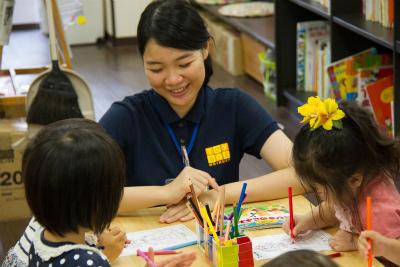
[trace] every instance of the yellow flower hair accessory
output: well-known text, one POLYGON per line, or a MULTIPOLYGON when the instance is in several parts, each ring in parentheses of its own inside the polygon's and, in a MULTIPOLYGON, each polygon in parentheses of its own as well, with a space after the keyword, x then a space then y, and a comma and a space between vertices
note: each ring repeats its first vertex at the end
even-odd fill
POLYGON ((334 99, 328 98, 323 101, 317 96, 315 97, 309 97, 306 104, 298 107, 298 113, 305 117, 301 122, 302 123, 310 122, 309 123, 311 130, 315 130, 321 126, 326 130, 331 130, 333 126, 338 129, 342 129, 343 125, 341 119, 345 117, 345 113, 340 109, 334 99))

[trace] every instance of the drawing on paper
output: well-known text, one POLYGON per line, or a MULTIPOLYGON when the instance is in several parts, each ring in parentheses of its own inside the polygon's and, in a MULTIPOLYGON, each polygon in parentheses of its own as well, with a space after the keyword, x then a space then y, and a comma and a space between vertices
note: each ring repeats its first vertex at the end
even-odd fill
POLYGON ((126 246, 122 252, 120 256, 136 255, 137 249, 141 249, 143 251, 147 251, 150 246, 155 250, 159 250, 174 246, 190 243, 195 243, 197 239, 195 234, 188 228, 184 225, 180 224, 176 225, 153 229, 144 231, 127 233, 127 239, 132 242, 126 246))
POLYGON ((302 249, 308 249, 316 251, 332 250, 328 243, 331 235, 321 230, 316 231, 310 231, 310 232, 298 237, 294 243, 293 243, 288 235, 284 234, 268 236, 258 237, 252 239, 253 251, 253 255, 255 260, 271 259, 284 253, 290 251, 302 249))

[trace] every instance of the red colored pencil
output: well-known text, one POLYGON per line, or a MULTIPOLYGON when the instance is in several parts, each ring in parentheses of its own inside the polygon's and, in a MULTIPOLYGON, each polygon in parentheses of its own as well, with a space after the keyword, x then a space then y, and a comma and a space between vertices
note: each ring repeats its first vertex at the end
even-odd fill
MULTIPOLYGON (((366 206, 367 212, 366 210, 367 224, 367 230, 372 230, 371 213, 371 197, 368 196, 366 199, 366 206)), ((369 249, 368 254, 368 267, 372 267, 372 262, 373 258, 372 251, 373 250, 369 249)), ((368 244, 369 242, 370 247, 372 247, 372 240, 370 239, 368 239, 368 244)))
POLYGON ((326 255, 331 258, 340 257, 341 255, 341 253, 339 252, 335 252, 337 253, 333 253, 326 255))
POLYGON ((290 226, 290 236, 293 242, 294 238, 294 233, 293 235, 294 224, 293 210, 292 195, 292 187, 289 186, 288 189, 289 208, 289 212, 290 218, 289 216, 290 222, 289 220, 290 226))

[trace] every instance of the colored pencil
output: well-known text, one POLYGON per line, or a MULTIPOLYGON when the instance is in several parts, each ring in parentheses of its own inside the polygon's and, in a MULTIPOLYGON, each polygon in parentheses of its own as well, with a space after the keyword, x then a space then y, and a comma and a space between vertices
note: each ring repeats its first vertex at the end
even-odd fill
POLYGON ((186 167, 189 167, 190 166, 190 162, 189 160, 187 151, 185 146, 183 145, 181 146, 182 158, 183 162, 186 167))
POLYGON ((219 221, 220 225, 219 228, 221 232, 223 229, 224 224, 224 220, 225 202, 225 186, 221 186, 223 187, 220 187, 220 194, 219 198, 220 200, 219 205, 220 203, 220 209, 219 214, 220 212, 220 217, 219 221))
POLYGON ((211 214, 210 208, 207 202, 205 205, 205 206, 207 214, 210 219, 211 223, 214 224, 214 221, 211 214))
POLYGON ((293 206, 292 199, 292 187, 289 186, 288 189, 289 208, 289 220, 290 232, 290 236, 292 240, 293 242, 294 240, 294 236, 293 232, 294 226, 293 206))
POLYGON ((218 211, 219 205, 219 199, 218 199, 214 206, 212 214, 212 219, 214 219, 215 218, 218 211))
MULTIPOLYGON (((154 251, 153 254, 156 255, 166 255, 177 254, 181 253, 181 251, 171 250, 157 250, 159 251, 154 251)), ((150 253, 146 251, 144 252, 142 252, 146 255, 147 255, 150 253)), ((138 256, 140 256, 139 254, 138 256)))
POLYGON ((179 244, 176 245, 163 248, 161 249, 164 250, 174 250, 182 248, 189 246, 191 246, 197 243, 197 240, 193 240, 195 241, 190 241, 185 243, 179 244))
MULTIPOLYGON (((366 199, 366 208, 367 226, 367 230, 372 230, 371 213, 371 197, 368 196, 366 199)), ((372 251, 373 250, 369 249, 368 254, 368 267, 372 267, 372 262, 373 258, 372 251)), ((368 239, 368 244, 369 242, 370 247, 372 247, 372 240, 370 239, 368 239)))
POLYGON ((203 227, 203 223, 202 218, 200 212, 195 206, 194 202, 193 202, 191 194, 189 193, 187 196, 187 205, 189 208, 194 214, 199 224, 203 227))
POLYGON ((192 199, 194 204, 198 211, 199 210, 200 212, 200 208, 198 199, 195 193, 195 190, 192 182, 191 181, 190 188, 192 196, 192 199))
POLYGON ((238 215, 240 212, 241 206, 244 200, 245 196, 246 188, 247 188, 247 184, 245 181, 242 185, 242 188, 238 203, 237 208, 238 215))
POLYGON ((337 253, 333 253, 326 255, 331 258, 340 257, 341 255, 341 253, 339 252, 335 252, 337 253))
POLYGON ((201 207, 200 211, 202 216, 206 221, 206 222, 208 225, 209 229, 215 240, 216 244, 219 244, 219 239, 217 235, 209 217, 205 208, 203 207, 201 207))
POLYGON ((139 249, 137 249, 137 255, 141 257, 152 267, 157 267, 157 266, 144 252, 139 249))
POLYGON ((215 218, 215 228, 216 232, 218 232, 219 224, 218 225, 219 220, 219 216, 220 206, 217 207, 217 212, 215 218))
POLYGON ((226 233, 225 231, 224 241, 227 241, 229 239, 229 235, 230 231, 231 221, 229 220, 226 227, 226 233))

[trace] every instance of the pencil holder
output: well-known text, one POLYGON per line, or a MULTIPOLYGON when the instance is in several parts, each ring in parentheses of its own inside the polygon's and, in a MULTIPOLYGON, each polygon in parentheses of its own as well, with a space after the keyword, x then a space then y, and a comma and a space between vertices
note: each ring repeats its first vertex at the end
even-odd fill
POLYGON ((241 236, 230 240, 226 242, 220 241, 218 245, 215 240, 211 234, 208 234, 208 230, 204 228, 198 224, 196 224, 196 230, 198 238, 198 244, 206 257, 207 257, 212 264, 213 267, 250 267, 254 266, 254 262, 252 248, 252 244, 250 238, 246 236, 241 236))

